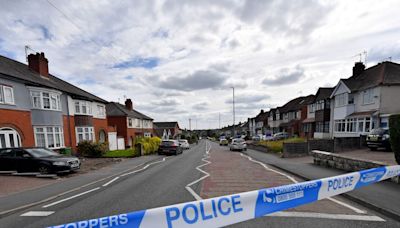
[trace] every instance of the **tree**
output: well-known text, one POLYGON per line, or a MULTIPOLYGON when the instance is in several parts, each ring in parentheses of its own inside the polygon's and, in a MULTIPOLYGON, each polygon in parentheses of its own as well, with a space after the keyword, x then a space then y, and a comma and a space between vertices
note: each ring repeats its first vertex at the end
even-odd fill
POLYGON ((390 130, 390 140, 391 146, 395 156, 395 158, 398 164, 400 164, 400 114, 396 115, 394 115, 390 116, 389 122, 390 130))

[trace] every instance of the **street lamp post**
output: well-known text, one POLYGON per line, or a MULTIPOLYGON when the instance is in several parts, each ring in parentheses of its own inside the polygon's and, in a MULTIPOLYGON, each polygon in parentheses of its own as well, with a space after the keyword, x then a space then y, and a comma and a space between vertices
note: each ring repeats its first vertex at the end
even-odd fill
POLYGON ((236 88, 232 87, 233 91, 233 103, 232 101, 233 105, 233 139, 235 136, 235 89, 236 88))

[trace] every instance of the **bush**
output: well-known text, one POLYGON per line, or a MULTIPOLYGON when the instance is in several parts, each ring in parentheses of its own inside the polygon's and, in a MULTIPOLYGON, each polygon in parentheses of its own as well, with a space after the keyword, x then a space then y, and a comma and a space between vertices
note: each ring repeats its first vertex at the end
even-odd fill
POLYGON ((390 130, 390 141, 392 149, 395 155, 395 158, 398 164, 400 164, 400 114, 398 115, 394 115, 390 116, 389 122, 390 130))
POLYGON ((161 139, 157 137, 141 137, 136 139, 136 144, 142 144, 143 150, 144 150, 143 153, 144 155, 148 155, 157 152, 160 144, 161 143, 161 139))
POLYGON ((131 148, 125 150, 121 150, 109 151, 104 154, 103 157, 109 157, 113 158, 122 157, 135 157, 139 156, 139 154, 135 149, 131 148))
POLYGON ((77 148, 79 156, 90 157, 101 157, 108 151, 108 147, 107 143, 97 143, 90 141, 83 141, 79 143, 78 144, 77 148))
POLYGON ((303 138, 287 138, 289 139, 274 141, 261 141, 256 144, 259 145, 265 146, 269 149, 267 150, 273 152, 278 153, 283 152, 283 143, 298 143, 307 141, 303 138))

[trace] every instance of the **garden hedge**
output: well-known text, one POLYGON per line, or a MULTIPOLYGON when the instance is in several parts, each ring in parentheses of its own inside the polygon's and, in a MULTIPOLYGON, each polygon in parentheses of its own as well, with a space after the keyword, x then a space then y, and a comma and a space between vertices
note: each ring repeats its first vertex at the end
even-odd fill
POLYGON ((134 144, 142 144, 144 150, 143 155, 148 155, 157 152, 160 144, 161 143, 161 139, 157 137, 141 137, 136 139, 136 143, 134 144))
POLYGON ((107 143, 98 143, 90 141, 81 141, 83 142, 79 142, 77 147, 78 153, 79 156, 90 157, 101 157, 108 151, 108 147, 107 143))
POLYGON ((394 152, 397 163, 400 164, 400 114, 396 115, 394 115, 390 116, 389 120, 390 134, 390 141, 393 152, 394 152))

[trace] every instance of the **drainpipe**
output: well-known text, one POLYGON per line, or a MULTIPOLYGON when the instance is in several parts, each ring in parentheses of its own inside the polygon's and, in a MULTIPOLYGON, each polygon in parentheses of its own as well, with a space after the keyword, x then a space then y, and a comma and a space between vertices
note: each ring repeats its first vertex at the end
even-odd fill
POLYGON ((68 95, 67 97, 67 116, 68 132, 69 140, 71 148, 72 148, 72 137, 71 132, 70 121, 70 117, 69 106, 68 95))

